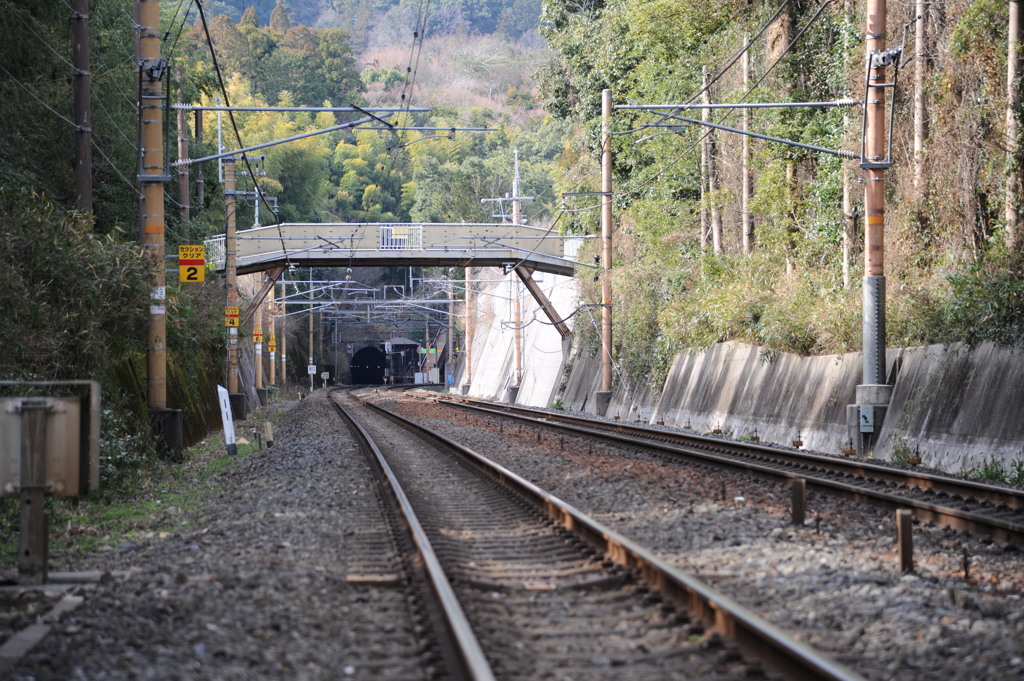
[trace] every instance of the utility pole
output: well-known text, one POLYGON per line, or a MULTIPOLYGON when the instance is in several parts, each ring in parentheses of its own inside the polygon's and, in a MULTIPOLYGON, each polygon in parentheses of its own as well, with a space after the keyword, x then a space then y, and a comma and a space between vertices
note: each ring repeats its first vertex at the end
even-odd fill
POLYGON ((140 57, 138 74, 140 85, 139 114, 141 137, 139 180, 141 184, 141 220, 144 252, 152 271, 147 342, 147 400, 153 430, 169 456, 176 458, 180 455, 182 443, 181 411, 167 409, 166 306, 164 186, 170 180, 165 167, 163 149, 163 121, 164 101, 162 79, 168 72, 168 62, 161 57, 162 33, 160 29, 159 0, 136 0, 137 30, 140 57))
MULTIPOLYGON (((183 222, 188 222, 190 218, 189 166, 185 163, 177 167, 179 183, 179 198, 181 218, 183 222)), ((179 110, 177 114, 178 141, 178 161, 188 159, 188 135, 187 112, 179 110)), ((177 97, 182 98, 180 90, 177 97)))
MULTIPOLYGON (((742 247, 744 255, 750 255, 754 249, 754 233, 749 206, 751 195, 750 156, 750 136, 743 134, 741 138, 741 217, 742 247)), ((742 81, 745 94, 749 89, 750 65, 749 46, 743 53, 742 60, 742 81)), ((744 108, 741 113, 742 119, 741 125, 743 131, 750 131, 750 109, 744 108)), ((750 44, 749 35, 744 35, 744 44, 750 44)))
POLYGON ((1022 37, 1019 0, 1009 0, 1009 9, 1007 80, 1006 135, 1008 173, 1005 199, 1006 239, 1007 248, 1015 262, 1020 259, 1016 252, 1020 249, 1019 236, 1019 202, 1022 189, 1022 172, 1018 142, 1019 128, 1018 116, 1022 101, 1021 74, 1021 43, 1022 37))
POLYGON ((259 300, 254 311, 253 322, 254 360, 255 375, 254 380, 256 393, 261 406, 267 405, 267 392, 263 383, 263 302, 259 300))
POLYGON ((90 56, 88 0, 72 0, 73 75, 76 136, 75 162, 76 196, 78 209, 87 216, 91 217, 93 212, 92 182, 90 56))
MULTIPOLYGON (((308 294, 309 300, 308 331, 308 366, 315 366, 314 355, 314 309, 313 301, 314 297, 312 279, 313 270, 310 267, 310 281, 308 294)), ((314 391, 314 374, 309 373, 310 383, 310 391, 314 391)))
POLYGON ((612 256, 612 147, 611 125, 613 110, 611 89, 603 89, 602 94, 602 147, 601 164, 602 180, 601 227, 601 264, 602 318, 601 331, 602 359, 601 390, 596 393, 596 412, 600 417, 605 415, 611 400, 613 379, 612 370, 612 295, 611 278, 612 256))
POLYGON ((873 447, 891 397, 892 387, 886 384, 886 336, 884 248, 884 189, 885 171, 890 165, 886 143, 886 89, 892 85, 886 82, 886 0, 867 0, 866 23, 866 47, 868 63, 868 79, 866 90, 864 133, 864 157, 860 163, 865 172, 865 271, 863 281, 863 378, 856 390, 857 404, 848 406, 847 419, 851 437, 855 442, 858 454, 868 453, 873 447))
MULTIPOLYGON (((205 205, 205 181, 202 169, 201 164, 196 164, 196 180, 197 202, 197 211, 201 211, 205 205)), ((203 120, 202 111, 195 111, 195 137, 197 144, 201 145, 203 142, 203 120)))
POLYGON ((924 145, 927 132, 927 104, 925 90, 925 84, 927 73, 927 61, 928 57, 926 48, 927 28, 925 17, 928 5, 927 0, 916 0, 915 51, 914 113, 913 118, 914 135, 913 139, 914 161, 914 185, 917 194, 915 198, 919 201, 923 201, 925 194, 924 169, 925 152, 924 145))
MULTIPOLYGON (((717 255, 722 254, 722 222, 720 212, 717 206, 716 192, 718 188, 717 163, 717 142, 716 133, 713 129, 706 132, 708 165, 708 195, 713 251, 717 255)), ((709 106, 711 101, 708 72, 705 66, 703 73, 703 90, 702 99, 705 106, 709 106)))
POLYGON ((473 302, 471 289, 472 273, 472 268, 468 266, 465 269, 465 278, 466 282, 465 293, 465 336, 464 340, 465 352, 465 377, 462 394, 468 394, 470 390, 472 382, 472 344, 474 332, 474 325, 473 302))
MULTIPOLYGON (((282 388, 287 390, 287 328, 288 318, 286 313, 281 318, 281 374, 282 388)), ((287 295, 287 288, 282 284, 282 297, 287 295)))
MULTIPOLYGON (((510 401, 515 402, 521 385, 523 369, 522 300, 521 289, 518 275, 510 278, 512 290, 514 313, 514 337, 516 366, 514 378, 514 396, 510 395, 510 401)), ((514 150, 514 170, 512 212, 512 223, 517 226, 521 224, 521 200, 518 158, 518 150, 514 150)))
MULTIPOLYGON (((225 158, 222 163, 226 221, 225 248, 225 263, 227 307, 238 313, 239 299, 237 288, 237 248, 236 225, 236 189, 235 158, 225 158)), ((239 365, 238 326, 228 326, 228 390, 234 416, 243 421, 247 414, 245 395, 240 392, 239 377, 239 365)))
MULTIPOLYGON (((701 169, 700 238, 699 242, 702 256, 706 250, 708 243, 708 236, 710 232, 710 202, 708 181, 710 165, 709 132, 705 131, 701 138, 701 169)), ((702 102, 706 105, 710 103, 710 97, 707 92, 708 80, 707 67, 702 67, 702 83, 703 91, 702 102)), ((706 107, 701 109, 701 118, 705 123, 710 122, 710 109, 706 107)))
POLYGON ((268 365, 269 369, 268 385, 276 385, 276 346, 277 342, 276 333, 276 322, 277 312, 275 299, 276 295, 276 283, 273 283, 268 292, 268 306, 267 310, 269 318, 267 325, 269 334, 268 339, 269 361, 268 365))

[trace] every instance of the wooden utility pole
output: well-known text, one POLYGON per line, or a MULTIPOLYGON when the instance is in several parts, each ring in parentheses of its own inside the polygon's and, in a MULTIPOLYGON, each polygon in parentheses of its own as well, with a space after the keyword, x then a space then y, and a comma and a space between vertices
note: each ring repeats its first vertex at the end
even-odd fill
MULTIPOLYGON (((742 248, 745 255, 753 253, 755 243, 754 231, 750 213, 749 204, 751 196, 750 159, 750 137, 744 133, 741 137, 741 216, 742 248)), ((744 92, 749 91, 750 66, 749 48, 743 52, 742 61, 742 79, 744 92)), ((750 131, 750 109, 743 108, 741 126, 743 131, 750 131)), ((749 43, 749 35, 744 35, 744 44, 749 43)))
POLYGON ((1006 134, 1007 156, 1007 181, 1005 199, 1006 237, 1007 248, 1016 259, 1019 247, 1019 204, 1022 187, 1022 165, 1020 161, 1019 130, 1019 111, 1022 103, 1021 68, 1021 39, 1020 0, 1009 0, 1009 11, 1007 78, 1006 134))
MULTIPOLYGON (((235 158, 224 158, 222 163, 226 218, 225 253, 226 297, 226 307, 238 309, 239 303, 237 288, 237 260, 235 179, 235 158)), ((229 395, 239 395, 238 326, 228 326, 228 373, 227 380, 229 395)))
POLYGON ((76 133, 75 163, 76 199, 78 209, 91 218, 93 211, 92 183, 90 55, 88 0, 72 0, 72 19, 74 106, 76 133))
POLYGON ((918 201, 923 201, 925 194, 924 164, 925 156, 925 141, 927 134, 927 103, 925 89, 928 62, 927 39, 927 26, 925 16, 928 5, 927 0, 916 0, 915 51, 914 108, 913 121, 914 135, 913 139, 914 159, 914 185, 918 201))
POLYGON ((612 146, 611 125, 613 110, 611 89, 603 89, 602 94, 602 153, 601 160, 602 182, 601 225, 601 240, 602 244, 601 259, 602 321, 601 329, 602 349, 602 360, 601 389, 597 397, 597 414, 603 416, 610 402, 613 379, 612 364, 613 341, 612 330, 612 292, 611 279, 612 257, 612 146))
MULTIPOLYGON (((707 145, 707 153, 708 163, 707 168, 710 217, 713 251, 717 255, 722 254, 722 222, 720 212, 717 206, 717 197, 716 193, 718 189, 717 162, 717 137, 714 129, 709 129, 705 134, 707 145)), ((703 103, 708 107, 711 102, 708 73, 706 67, 703 72, 703 103)))

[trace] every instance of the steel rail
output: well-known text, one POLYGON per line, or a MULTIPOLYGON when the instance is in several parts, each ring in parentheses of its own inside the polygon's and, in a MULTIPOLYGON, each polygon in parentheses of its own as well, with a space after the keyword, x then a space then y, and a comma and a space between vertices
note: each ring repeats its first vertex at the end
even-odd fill
POLYGON ((502 485, 514 490, 552 520, 578 536, 615 563, 634 569, 654 587, 702 620, 721 635, 734 641, 745 651, 789 678, 805 681, 864 681, 863 677, 839 663, 791 637, 753 612, 692 576, 669 565, 652 552, 511 471, 476 452, 426 427, 409 420, 370 402, 365 402, 366 406, 426 440, 456 452, 502 485))
POLYGON ((344 407, 331 397, 333 403, 354 434, 382 478, 391 492, 418 552, 420 560, 446 628, 452 640, 445 651, 454 654, 454 660, 460 668, 453 677, 475 681, 497 681, 487 660, 426 533, 419 521, 408 498, 380 449, 366 431, 344 407))
POLYGON ((494 414, 510 416, 540 425, 564 429, 585 435, 602 437, 632 446, 658 450, 719 465, 725 465, 768 477, 806 480, 809 487, 893 509, 910 508, 919 519, 926 520, 1019 546, 1024 546, 1024 525, 930 501, 915 499, 893 492, 880 491, 866 486, 815 475, 815 469, 845 476, 855 476, 884 485, 903 485, 913 490, 935 492, 956 499, 970 499, 1013 510, 1024 509, 1024 491, 930 474, 893 468, 861 461, 849 461, 827 456, 691 434, 684 434, 646 427, 609 422, 518 407, 431 394, 428 398, 443 401, 459 407, 494 414), (781 466, 789 466, 800 470, 784 470, 781 466))

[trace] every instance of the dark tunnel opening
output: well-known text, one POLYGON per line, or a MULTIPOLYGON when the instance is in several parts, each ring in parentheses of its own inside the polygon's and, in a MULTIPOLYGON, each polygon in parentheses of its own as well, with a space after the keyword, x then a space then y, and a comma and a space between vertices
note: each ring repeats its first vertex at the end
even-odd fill
POLYGON ((365 347, 354 354, 351 363, 352 384, 357 385, 376 385, 383 384, 385 376, 386 356, 383 351, 375 347, 365 347))

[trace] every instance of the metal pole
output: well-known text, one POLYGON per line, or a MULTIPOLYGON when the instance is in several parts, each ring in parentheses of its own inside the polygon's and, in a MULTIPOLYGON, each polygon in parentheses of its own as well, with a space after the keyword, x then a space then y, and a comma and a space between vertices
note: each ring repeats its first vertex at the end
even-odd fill
POLYGON ((138 27, 141 58, 139 65, 140 91, 140 115, 142 139, 140 180, 143 194, 143 213, 144 251, 152 270, 152 282, 147 346, 148 404, 150 411, 166 409, 167 403, 166 352, 166 296, 163 192, 166 180, 163 151, 163 130, 162 117, 164 105, 162 79, 167 70, 167 62, 161 58, 162 34, 160 30, 159 0, 136 0, 140 19, 138 27))
POLYGON ((73 75, 75 122, 76 130, 75 169, 77 205, 80 211, 90 217, 93 212, 92 185, 90 79, 90 54, 88 0, 72 0, 73 75))
POLYGON ((605 395, 599 396, 597 411, 599 415, 604 415, 610 402, 613 378, 612 373, 612 353, 613 349, 612 324, 612 294, 611 279, 612 257, 612 153, 611 145, 612 94, 610 89, 604 89, 602 93, 602 151, 601 162, 602 184, 601 227, 602 246, 601 259, 602 319, 601 331, 602 345, 602 359, 601 392, 605 395))
MULTIPOLYGON (((223 173, 226 219, 225 250, 225 263, 227 306, 236 309, 239 305, 237 287, 237 251, 235 189, 235 159, 223 159, 223 173)), ((239 394, 238 370, 239 366, 238 351, 238 326, 229 326, 228 331, 228 390, 230 394, 239 394)))

